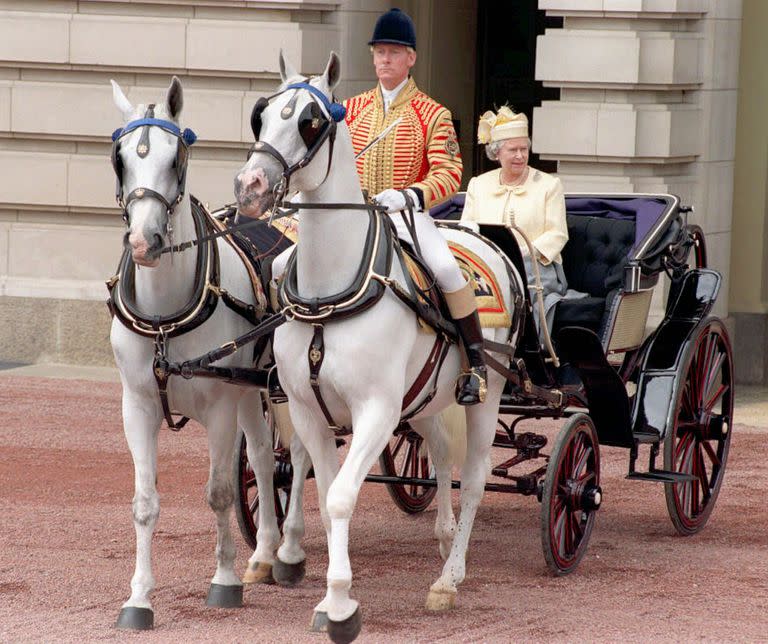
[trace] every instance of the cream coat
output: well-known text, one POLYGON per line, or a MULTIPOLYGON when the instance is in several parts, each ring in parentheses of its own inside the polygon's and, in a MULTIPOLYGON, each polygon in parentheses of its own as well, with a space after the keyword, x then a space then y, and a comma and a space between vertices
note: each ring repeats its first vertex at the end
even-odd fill
MULTIPOLYGON (((562 264, 561 251, 568 240, 564 194, 561 182, 558 178, 530 167, 527 179, 522 185, 511 187, 500 183, 500 168, 472 178, 467 188, 465 204, 461 220, 479 223, 496 224, 508 223, 512 215, 516 225, 526 232, 538 253, 540 264, 547 265, 553 262, 562 264)), ((516 232, 522 251, 527 254, 527 245, 516 232)))

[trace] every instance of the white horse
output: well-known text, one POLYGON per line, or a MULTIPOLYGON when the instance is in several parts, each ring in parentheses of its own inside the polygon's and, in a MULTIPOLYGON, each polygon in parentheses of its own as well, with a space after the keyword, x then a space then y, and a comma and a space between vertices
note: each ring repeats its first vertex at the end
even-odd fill
MULTIPOLYGON (((114 102, 126 124, 114 137, 113 159, 118 181, 117 191, 128 229, 123 240, 126 250, 118 283, 113 285, 113 304, 119 309, 111 327, 111 341, 123 388, 122 408, 124 432, 135 466, 135 491, 132 508, 136 537, 136 564, 129 598, 124 604, 116 625, 121 628, 152 629, 154 617, 149 596, 155 585, 151 565, 151 540, 159 512, 159 496, 156 488, 158 432, 165 415, 153 369, 157 343, 164 345, 165 357, 171 362, 193 359, 253 329, 253 323, 225 305, 209 282, 210 268, 218 266, 220 288, 263 314, 263 304, 253 291, 246 267, 233 249, 221 239, 182 252, 164 253, 162 248, 201 237, 199 218, 195 224, 189 197, 184 192, 188 144, 194 143, 194 134, 179 131, 178 122, 183 103, 182 84, 174 76, 163 103, 133 106, 116 82, 112 81, 114 102), (214 311, 198 325, 193 322, 205 309, 207 296, 214 311), (208 249, 209 266, 197 266, 204 248, 208 249), (173 332, 174 318, 187 320, 177 330, 173 332), (152 319, 167 338, 152 332, 152 319)), ((168 409, 199 421, 207 430, 210 461, 206 498, 217 518, 216 570, 211 582, 207 603, 216 606, 242 606, 242 584, 234 570, 235 546, 230 527, 230 512, 233 502, 233 453, 238 425, 246 435, 249 460, 255 470, 260 497, 258 541, 243 582, 268 581, 280 535, 272 500, 274 464, 272 434, 265 422, 259 390, 208 378, 185 379, 174 375, 167 383, 168 409)), ((215 363, 224 367, 253 367, 253 345, 215 363)), ((287 522, 298 532, 303 532, 300 498, 295 494, 287 522)), ((298 444, 291 453, 298 470, 307 471, 305 451, 298 444)))
MULTIPOLYGON (((363 480, 390 439, 400 419, 403 397, 428 359, 435 337, 420 332, 414 313, 388 289, 375 305, 350 318, 302 322, 290 304, 284 309, 290 321, 275 331, 274 349, 281 381, 288 395, 292 422, 313 461, 329 552, 326 595, 315 609, 314 624, 327 620, 329 636, 336 642, 351 642, 360 631, 362 620, 358 602, 350 597, 352 574, 348 551, 349 524, 363 480), (354 430, 347 455, 340 469, 333 432, 329 428, 328 415, 339 425, 354 430), (310 382, 310 363, 320 361, 319 392, 329 414, 324 413, 310 382), (315 340, 321 324, 324 348, 315 340)), ((255 216, 275 187, 299 191, 293 203, 309 204, 300 209, 300 232, 296 252, 295 288, 304 300, 329 298, 348 289, 358 274, 369 229, 369 217, 363 208, 320 209, 310 204, 363 204, 349 132, 331 98, 339 79, 340 61, 332 52, 325 73, 306 82, 280 57, 282 84, 277 94, 257 106, 252 121, 258 140, 235 182, 240 211, 255 216)), ((490 467, 490 455, 504 379, 490 370, 485 403, 466 408, 467 450, 461 473, 461 498, 459 523, 454 522, 450 493, 451 465, 439 413, 454 402, 454 386, 462 358, 454 343, 444 360, 434 398, 410 423, 427 439, 438 482, 438 513, 435 530, 444 567, 427 594, 427 609, 441 610, 453 607, 458 586, 465 577, 465 557, 471 530, 490 467)), ((446 233, 486 261, 498 281, 508 311, 513 312, 513 295, 522 293, 522 283, 515 270, 510 281, 504 259, 481 239, 461 230, 446 233)), ((507 328, 485 330, 487 339, 514 344, 507 328)), ((405 285, 400 264, 395 260, 389 276, 405 285)))

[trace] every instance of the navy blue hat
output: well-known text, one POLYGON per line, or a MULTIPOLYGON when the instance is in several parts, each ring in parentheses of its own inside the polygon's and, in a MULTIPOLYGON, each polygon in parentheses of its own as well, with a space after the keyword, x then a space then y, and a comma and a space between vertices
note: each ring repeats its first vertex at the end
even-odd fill
POLYGON ((416 49, 416 39, 414 23, 410 17, 399 9, 394 8, 379 17, 375 26, 372 38, 367 45, 373 45, 377 43, 388 43, 404 45, 416 49))

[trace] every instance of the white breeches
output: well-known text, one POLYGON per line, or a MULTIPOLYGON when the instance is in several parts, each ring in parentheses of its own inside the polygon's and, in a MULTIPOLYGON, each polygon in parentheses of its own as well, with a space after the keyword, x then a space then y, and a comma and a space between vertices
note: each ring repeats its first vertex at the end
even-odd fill
MULTIPOLYGON (((432 218, 426 212, 416 212, 414 215, 416 232, 423 259, 433 273, 438 284, 443 291, 448 293, 457 291, 465 286, 466 280, 461 272, 455 259, 448 247, 446 239, 441 235, 432 218)), ((294 247, 289 247, 275 258, 272 265, 273 278, 277 279, 283 274, 288 259, 294 247)), ((394 213, 390 216, 396 228, 398 237, 412 244, 411 236, 400 213, 394 213)))
MULTIPOLYGON (((456 292, 465 286, 466 280, 449 248, 446 240, 440 233, 432 218, 426 212, 415 212, 414 217, 417 238, 423 259, 433 273, 440 288, 445 292, 456 292)), ((396 228, 398 237, 408 242, 412 241, 411 236, 400 213, 394 213, 390 216, 396 228)))

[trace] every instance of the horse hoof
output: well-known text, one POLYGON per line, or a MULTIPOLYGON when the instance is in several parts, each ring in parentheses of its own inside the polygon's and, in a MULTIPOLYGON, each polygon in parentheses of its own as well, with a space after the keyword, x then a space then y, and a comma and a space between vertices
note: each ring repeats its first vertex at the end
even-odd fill
POLYGON ((242 582, 245 584, 274 584, 275 582, 272 573, 272 565, 267 563, 260 562, 256 564, 250 562, 242 578, 242 582))
POLYGON ((453 609, 455 605, 456 592, 430 590, 426 602, 426 609, 432 611, 443 611, 453 609))
POLYGON ((310 631, 313 632, 319 633, 328 631, 328 626, 329 620, 326 612, 318 611, 314 611, 310 631))
POLYGON ((288 564, 276 559, 272 569, 272 575, 277 584, 287 587, 294 587, 300 583, 305 577, 305 560, 295 564, 288 564))
POLYGON ((347 644, 354 641, 360 633, 362 626, 362 614, 358 605, 354 613, 345 620, 338 622, 329 619, 327 629, 328 637, 336 644, 347 644))
POLYGON ((115 627, 118 629, 141 630, 152 630, 154 623, 154 615, 152 609, 136 607, 123 607, 120 612, 115 627))
POLYGON ((243 606, 243 586, 233 586, 211 583, 206 601, 206 605, 211 607, 226 608, 237 608, 243 606))

